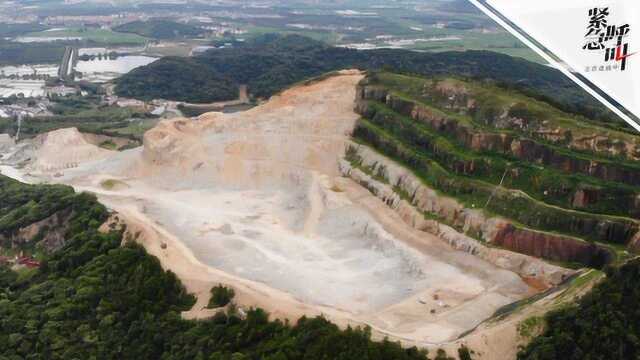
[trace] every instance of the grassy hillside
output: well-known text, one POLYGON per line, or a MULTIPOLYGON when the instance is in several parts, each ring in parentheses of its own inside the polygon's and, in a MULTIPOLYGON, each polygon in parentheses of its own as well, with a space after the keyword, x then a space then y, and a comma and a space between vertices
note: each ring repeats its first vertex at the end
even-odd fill
MULTIPOLYGON (((561 75, 557 70, 521 59, 486 51, 446 52, 436 54, 401 50, 385 50, 363 51, 332 47, 320 42, 296 35, 282 36, 270 34, 258 37, 233 48, 212 50, 194 58, 171 59, 166 68, 175 67, 175 71, 159 72, 152 66, 162 61, 138 69, 135 76, 148 83, 141 83, 140 89, 153 89, 153 84, 181 80, 180 64, 198 64, 204 66, 202 76, 224 76, 236 84, 248 84, 252 95, 259 97, 268 97, 302 80, 336 70, 348 68, 373 69, 392 69, 397 72, 430 75, 453 75, 493 80, 520 89, 526 89, 539 98, 547 98, 547 94, 554 94, 553 101, 566 110, 581 113, 591 117, 616 123, 621 122, 587 94, 561 75)), ((204 88, 194 87, 178 95, 182 98, 205 98, 204 88)), ((129 74, 122 77, 120 84, 128 83, 129 74)), ((152 95, 141 91, 134 96, 143 97, 152 95)), ((185 82, 190 80, 187 73, 185 82)), ((121 92, 120 85, 115 91, 121 92)))
POLYGON ((0 176, 0 217, 1 231, 26 225, 62 208, 73 208, 73 213, 66 236, 67 242, 63 248, 45 258, 40 269, 21 269, 17 273, 0 264, 0 359, 246 359, 426 359, 425 353, 413 348, 404 350, 397 344, 386 341, 372 342, 368 329, 348 329, 343 331, 323 318, 302 318, 294 324, 270 320, 265 312, 259 309, 250 309, 244 318, 232 308, 206 321, 187 321, 181 319, 180 312, 190 308, 195 302, 173 273, 164 271, 156 258, 147 255, 143 248, 130 244, 122 247, 122 232, 100 233, 98 228, 108 216, 107 210, 90 195, 74 193, 70 187, 61 186, 25 185, 0 176))
POLYGON ((359 86, 358 112, 363 116, 353 133, 355 138, 412 169, 428 186, 457 199, 469 208, 481 208, 488 215, 497 214, 528 228, 604 243, 627 244, 639 229, 636 218, 640 213, 637 199, 640 194, 640 184, 634 180, 640 177, 640 162, 637 156, 639 136, 616 130, 584 117, 566 113, 546 103, 517 92, 500 88, 491 83, 444 77, 426 78, 382 72, 369 75, 359 86), (592 142, 598 138, 606 139, 601 143, 592 142))
POLYGON ((135 21, 118 26, 112 29, 116 32, 137 34, 144 37, 158 39, 191 38, 199 37, 205 33, 203 29, 193 26, 172 21, 156 19, 145 21, 135 21))

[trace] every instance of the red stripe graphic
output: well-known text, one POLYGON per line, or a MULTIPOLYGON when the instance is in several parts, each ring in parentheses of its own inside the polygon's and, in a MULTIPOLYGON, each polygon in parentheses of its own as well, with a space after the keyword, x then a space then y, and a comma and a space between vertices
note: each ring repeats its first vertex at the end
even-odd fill
POLYGON ((635 54, 635 53, 628 54, 624 55, 622 55, 622 46, 618 46, 616 50, 615 60, 617 61, 621 61, 635 54))

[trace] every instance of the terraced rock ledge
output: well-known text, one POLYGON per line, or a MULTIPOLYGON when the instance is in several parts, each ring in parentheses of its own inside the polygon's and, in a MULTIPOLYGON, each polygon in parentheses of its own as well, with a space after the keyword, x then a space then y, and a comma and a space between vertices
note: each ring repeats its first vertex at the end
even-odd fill
POLYGON ((640 227, 637 219, 640 203, 638 147, 640 136, 607 128, 591 120, 561 112, 547 104, 490 84, 450 78, 429 79, 382 72, 371 74, 358 85, 356 111, 362 116, 354 131, 355 144, 349 145, 342 172, 365 184, 390 204, 397 204, 400 198, 415 207, 421 219, 409 221, 435 233, 440 233, 435 224, 445 222, 470 237, 487 244, 554 261, 598 267, 614 260, 621 246, 633 248, 638 241, 640 227), (392 191, 392 195, 380 189, 380 180, 392 191), (399 171, 391 162, 400 163, 409 170, 399 171), (371 184, 372 177, 379 183, 371 184))

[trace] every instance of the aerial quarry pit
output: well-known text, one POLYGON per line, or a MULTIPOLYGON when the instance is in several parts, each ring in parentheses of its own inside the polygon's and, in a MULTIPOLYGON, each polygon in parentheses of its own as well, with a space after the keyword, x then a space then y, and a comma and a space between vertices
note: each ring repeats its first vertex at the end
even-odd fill
POLYGON ((262 307, 274 317, 290 319, 321 314, 340 325, 370 326, 374 335, 417 346, 446 345, 471 332, 502 307, 540 292, 573 272, 532 257, 482 245, 485 257, 455 248, 437 236, 413 226, 403 212, 387 204, 351 177, 343 159, 347 147, 354 146, 349 136, 360 116, 354 110, 356 87, 365 74, 350 70, 291 88, 252 110, 232 114, 208 113, 196 119, 165 120, 145 134, 143 147, 121 152, 104 150, 86 140, 76 129, 56 130, 20 147, 6 158, 30 158, 26 166, 12 176, 71 185, 77 190, 95 193, 100 201, 115 212, 130 234, 182 280, 188 290, 199 296, 198 304, 183 316, 202 319, 216 312, 205 308, 210 288, 219 283, 234 287, 239 307, 262 307))

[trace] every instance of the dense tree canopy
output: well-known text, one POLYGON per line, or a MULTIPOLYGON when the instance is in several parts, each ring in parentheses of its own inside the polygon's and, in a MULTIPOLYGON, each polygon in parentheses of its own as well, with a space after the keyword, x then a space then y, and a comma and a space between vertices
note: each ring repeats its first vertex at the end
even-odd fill
POLYGON ((518 360, 589 360, 636 359, 640 358, 640 312, 637 307, 640 300, 640 288, 636 285, 640 275, 640 259, 635 259, 620 267, 609 269, 606 280, 599 284, 576 305, 549 313, 546 317, 547 324, 546 331, 518 355, 518 360))
POLYGON ((0 235, 7 235, 19 228, 23 227, 50 216, 56 212, 76 205, 76 197, 72 189, 64 186, 46 185, 36 186, 23 184, 4 176, 0 175, 0 235))
POLYGON ((118 95, 148 100, 159 98, 200 103, 235 99, 238 95, 238 88, 229 80, 219 75, 205 66, 196 62, 172 57, 168 57, 159 60, 145 67, 135 69, 118 81, 117 90, 118 95))

